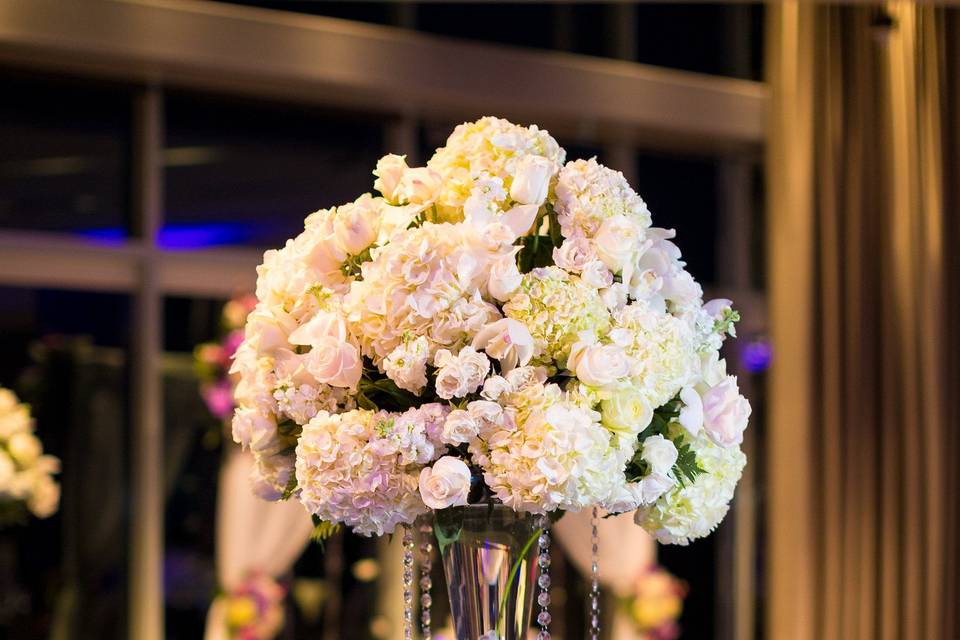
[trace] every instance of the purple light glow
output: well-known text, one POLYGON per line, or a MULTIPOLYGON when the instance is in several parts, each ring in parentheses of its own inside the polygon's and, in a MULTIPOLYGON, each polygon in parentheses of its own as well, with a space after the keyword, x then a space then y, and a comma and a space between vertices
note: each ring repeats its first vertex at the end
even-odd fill
POLYGON ((772 346, 766 337, 759 337, 750 341, 741 349, 740 356, 741 363, 746 370, 755 374, 765 372, 769 367, 773 358, 773 351, 772 346))

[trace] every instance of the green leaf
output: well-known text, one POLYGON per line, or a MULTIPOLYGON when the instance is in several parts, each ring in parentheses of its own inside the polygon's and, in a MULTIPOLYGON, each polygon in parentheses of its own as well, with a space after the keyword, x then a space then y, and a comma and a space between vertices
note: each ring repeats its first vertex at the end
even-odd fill
POLYGON ((695 482, 697 477, 706 472, 699 464, 694 451, 691 448, 689 444, 684 442, 682 434, 672 440, 677 449, 678 456, 673 468, 673 472, 681 486, 685 486, 685 480, 692 483, 695 482))
POLYGON ((291 474, 283 493, 281 497, 281 500, 285 501, 291 498, 298 488, 298 484, 296 474, 291 474))
POLYGON ((436 520, 435 518, 434 530, 441 553, 450 545, 458 541, 462 531, 462 514, 456 511, 449 509, 443 509, 435 512, 436 520))
POLYGON ((341 530, 341 525, 327 522, 322 520, 316 515, 311 516, 314 524, 314 528, 310 535, 310 540, 323 546, 326 541, 341 530))

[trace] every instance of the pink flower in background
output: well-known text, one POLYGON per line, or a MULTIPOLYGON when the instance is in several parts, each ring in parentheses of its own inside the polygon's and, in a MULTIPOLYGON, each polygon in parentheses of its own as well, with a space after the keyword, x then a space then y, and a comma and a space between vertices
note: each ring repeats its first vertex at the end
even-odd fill
POLYGON ((270 576, 259 573, 253 573, 246 580, 224 596, 225 600, 227 624, 231 638, 238 640, 270 640, 276 636, 282 628, 284 620, 283 601, 286 595, 286 589, 270 576))
POLYGON ((233 392, 233 386, 229 379, 223 379, 206 386, 202 390, 203 398, 210 412, 216 417, 222 419, 228 419, 232 414, 234 409, 233 392))
POLYGON ((222 310, 221 325, 226 332, 221 341, 198 344, 194 351, 195 369, 201 382, 200 393, 208 409, 213 416, 221 420, 228 420, 234 411, 233 389, 234 383, 229 373, 233 357, 244 338, 244 328, 248 314, 256 307, 256 297, 250 294, 243 294, 227 302, 222 310))

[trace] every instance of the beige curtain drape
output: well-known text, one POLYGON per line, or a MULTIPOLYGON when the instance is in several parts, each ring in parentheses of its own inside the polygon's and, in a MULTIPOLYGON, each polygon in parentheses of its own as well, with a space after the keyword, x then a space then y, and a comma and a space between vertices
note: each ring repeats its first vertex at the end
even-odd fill
POLYGON ((960 19, 958 10, 911 3, 864 6, 787 2, 768 6, 767 55, 771 102, 768 160, 768 235, 771 332, 778 357, 770 376, 769 434, 767 443, 768 527, 766 637, 781 639, 959 639, 958 542, 960 364, 958 189, 958 120, 960 116, 960 19))

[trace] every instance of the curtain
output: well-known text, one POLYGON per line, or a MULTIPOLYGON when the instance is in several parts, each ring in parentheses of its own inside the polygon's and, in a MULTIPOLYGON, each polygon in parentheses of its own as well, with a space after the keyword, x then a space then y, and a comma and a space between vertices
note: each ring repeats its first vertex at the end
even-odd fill
POLYGON ((770 325, 777 357, 769 378, 770 409, 767 442, 767 638, 870 639, 958 638, 958 500, 960 314, 958 119, 960 114, 960 20, 957 10, 904 2, 867 6, 832 6, 800 2, 767 5, 767 71, 771 93, 767 163, 767 213, 770 325))
MULTIPOLYGON (((216 517, 216 559, 218 584, 226 592, 240 585, 251 571, 261 571, 277 579, 289 571, 308 543, 313 526, 311 520, 298 501, 270 502, 260 500, 251 492, 248 479, 254 463, 251 454, 231 445, 231 450, 221 470, 216 517)), ((229 637, 227 632, 224 602, 218 598, 213 603, 208 613, 205 640, 225 640, 229 637)))

